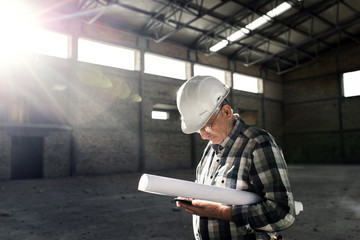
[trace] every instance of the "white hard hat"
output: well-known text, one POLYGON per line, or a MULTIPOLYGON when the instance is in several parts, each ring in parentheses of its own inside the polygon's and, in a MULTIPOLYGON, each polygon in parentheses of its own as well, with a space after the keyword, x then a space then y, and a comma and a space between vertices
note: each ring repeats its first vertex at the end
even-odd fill
POLYGON ((211 76, 194 76, 186 81, 180 88, 177 93, 177 107, 181 115, 181 128, 184 133, 189 134, 193 133, 197 131, 203 127, 226 97, 230 93, 230 88, 217 79, 211 76))

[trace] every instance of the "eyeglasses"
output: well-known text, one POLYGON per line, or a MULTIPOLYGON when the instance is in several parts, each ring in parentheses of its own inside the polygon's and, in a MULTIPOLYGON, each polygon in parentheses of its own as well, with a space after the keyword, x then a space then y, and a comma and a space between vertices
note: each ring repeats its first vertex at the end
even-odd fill
POLYGON ((211 133, 213 131, 212 128, 213 125, 218 116, 221 112, 222 107, 221 106, 217 109, 217 113, 215 117, 212 121, 213 122, 205 124, 202 128, 199 128, 201 129, 197 132, 199 133, 202 132, 206 132, 211 133))

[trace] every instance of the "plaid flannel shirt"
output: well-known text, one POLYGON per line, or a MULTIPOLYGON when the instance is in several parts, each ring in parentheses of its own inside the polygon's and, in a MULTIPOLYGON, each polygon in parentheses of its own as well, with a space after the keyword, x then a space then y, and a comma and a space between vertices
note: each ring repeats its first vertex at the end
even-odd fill
POLYGON ((205 149, 203 156, 197 167, 196 174, 196 181, 199 183, 221 187, 248 191, 257 193, 262 199, 262 202, 252 205, 232 205, 232 222, 217 219, 201 217, 193 215, 193 223, 195 238, 203 240, 212 239, 220 240, 235 239, 269 239, 277 231, 283 230, 291 226, 295 220, 295 214, 293 197, 288 177, 287 168, 281 148, 276 143, 274 139, 270 134, 263 130, 246 124, 237 114, 237 118, 236 122, 229 136, 223 141, 221 145, 214 145, 210 141, 205 149))

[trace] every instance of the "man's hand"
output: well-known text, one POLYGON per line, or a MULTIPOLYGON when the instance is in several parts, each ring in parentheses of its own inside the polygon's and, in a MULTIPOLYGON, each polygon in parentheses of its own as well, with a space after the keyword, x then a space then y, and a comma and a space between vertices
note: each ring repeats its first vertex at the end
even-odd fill
POLYGON ((231 213, 232 207, 230 206, 224 206, 219 203, 210 202, 208 201, 196 200, 192 200, 192 204, 191 205, 187 204, 179 203, 181 207, 183 207, 184 208, 186 212, 203 217, 211 217, 224 220, 231 221, 232 221, 232 218, 231 213))

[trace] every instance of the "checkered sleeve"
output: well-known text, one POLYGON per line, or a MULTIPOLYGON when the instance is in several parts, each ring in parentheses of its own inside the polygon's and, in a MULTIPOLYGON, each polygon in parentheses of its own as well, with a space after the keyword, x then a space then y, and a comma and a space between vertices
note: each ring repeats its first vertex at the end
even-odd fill
POLYGON ((283 230, 289 227, 294 223, 295 219, 294 203, 287 172, 287 168, 281 148, 277 146, 274 140, 271 136, 262 136, 253 145, 253 149, 251 159, 247 159, 250 163, 249 182, 253 189, 264 201, 257 204, 246 206, 233 206, 232 214, 233 220, 238 228, 245 232, 262 231, 271 232, 283 230))

